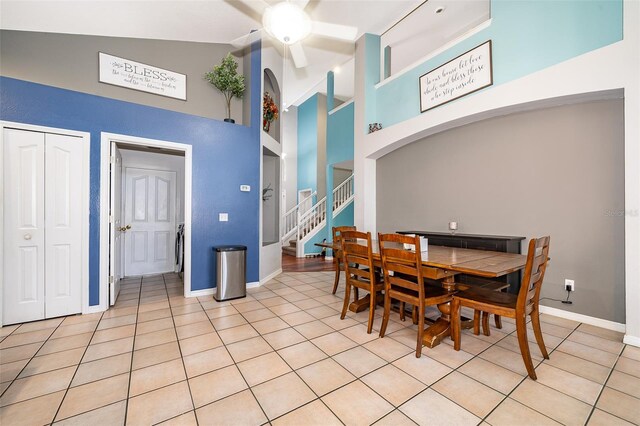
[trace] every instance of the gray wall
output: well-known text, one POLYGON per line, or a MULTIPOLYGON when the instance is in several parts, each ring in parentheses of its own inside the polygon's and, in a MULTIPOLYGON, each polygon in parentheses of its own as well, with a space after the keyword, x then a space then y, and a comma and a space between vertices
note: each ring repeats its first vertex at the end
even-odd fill
POLYGON ((317 202, 327 195, 326 178, 326 137, 327 115, 327 100, 326 95, 318 94, 318 101, 317 136, 317 202))
POLYGON ((269 186, 273 190, 269 192, 269 199, 265 201, 261 200, 262 204, 263 246, 274 243, 279 241, 280 203, 280 169, 280 158, 267 149, 263 147, 263 189, 269 186))
POLYGON ((283 111, 282 115, 283 135, 282 141, 284 166, 283 177, 283 183, 286 196, 286 200, 284 208, 284 212, 288 211, 297 204, 297 106, 290 106, 288 112, 283 111))
POLYGON ((546 300, 542 304, 620 323, 625 322, 624 285, 624 164, 623 104, 622 99, 565 106, 490 119, 441 133, 408 145, 381 158, 377 163, 377 226, 380 233, 411 229, 446 231, 449 220, 458 220, 460 233, 535 236, 551 235, 550 261, 542 292, 543 297, 562 298, 566 295, 563 288, 565 278, 575 279, 576 290, 571 296, 573 306, 546 300))
POLYGON ((340 168, 334 167, 333 170, 333 183, 334 189, 342 183, 349 177, 353 174, 353 171, 351 170, 340 168))
MULTIPOLYGON (((96 95, 221 120, 227 117, 224 96, 214 87, 204 80, 203 76, 229 52, 233 50, 230 45, 142 39, 44 33, 2 30, 0 34, 0 75, 96 95), (179 100, 106 84, 99 83, 98 64, 98 52, 106 53, 187 75, 187 101, 179 100)), ((231 109, 232 116, 240 125, 243 120, 242 102, 234 99, 231 109)), ((243 58, 235 58, 239 64, 238 71, 243 72, 243 58)))

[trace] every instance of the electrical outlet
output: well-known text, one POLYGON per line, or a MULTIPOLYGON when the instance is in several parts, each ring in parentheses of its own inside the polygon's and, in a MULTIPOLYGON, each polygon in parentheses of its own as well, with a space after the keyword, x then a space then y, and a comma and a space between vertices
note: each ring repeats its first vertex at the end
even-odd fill
POLYGON ((574 291, 575 289, 575 285, 574 280, 569 279, 565 279, 565 290, 568 291, 574 291))

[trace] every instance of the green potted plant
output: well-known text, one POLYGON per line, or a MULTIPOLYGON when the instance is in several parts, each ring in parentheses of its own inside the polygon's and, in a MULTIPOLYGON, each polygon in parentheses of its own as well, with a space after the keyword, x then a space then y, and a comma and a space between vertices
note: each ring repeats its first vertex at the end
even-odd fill
POLYGON ((213 67, 212 71, 206 73, 204 77, 207 81, 215 87, 225 96, 227 112, 227 118, 224 119, 225 122, 235 123, 235 120, 231 119, 231 101, 234 97, 240 99, 242 98, 245 90, 245 78, 237 72, 238 65, 229 52, 227 56, 222 59, 221 64, 213 67))

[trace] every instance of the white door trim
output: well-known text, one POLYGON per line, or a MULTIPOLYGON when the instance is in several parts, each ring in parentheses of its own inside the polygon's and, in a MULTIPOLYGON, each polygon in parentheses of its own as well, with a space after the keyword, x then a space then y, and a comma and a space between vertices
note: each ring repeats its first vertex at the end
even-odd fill
POLYGON ((184 237, 185 245, 184 266, 184 297, 191 297, 191 211, 192 203, 191 199, 192 189, 192 146, 187 144, 137 137, 133 136, 101 132, 100 179, 100 295, 99 311, 108 310, 109 242, 109 187, 110 183, 109 174, 109 167, 110 147, 112 142, 150 147, 166 148, 184 152, 185 156, 184 187, 184 216, 185 230, 184 237))
MULTIPOLYGON (((82 216, 82 253, 81 257, 82 271, 82 313, 88 313, 93 310, 89 306, 89 222, 90 160, 90 133, 21 123, 5 121, 0 121, 0 188, 4 187, 3 177, 4 157, 3 159, 4 144, 3 137, 5 128, 11 128, 21 130, 45 133, 51 133, 83 138, 82 184, 82 207, 85 212, 82 216)), ((0 193, 0 240, 4 241, 4 228, 2 225, 4 222, 4 195, 0 193)), ((3 314, 3 284, 4 274, 0 272, 0 327, 2 326, 3 314)), ((0 271, 4 271, 4 259, 3 244, 0 244, 0 271)))

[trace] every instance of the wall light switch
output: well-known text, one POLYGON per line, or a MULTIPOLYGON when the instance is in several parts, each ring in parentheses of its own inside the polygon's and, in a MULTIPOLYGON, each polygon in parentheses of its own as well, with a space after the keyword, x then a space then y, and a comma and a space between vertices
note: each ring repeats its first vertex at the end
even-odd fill
POLYGON ((251 188, 249 185, 240 185, 240 191, 243 192, 249 192, 251 188))
POLYGON ((219 213, 219 221, 222 222, 227 222, 228 220, 228 213, 219 213))

